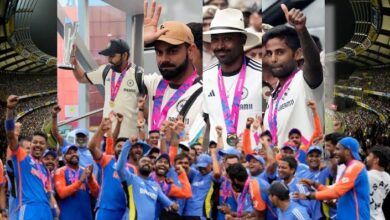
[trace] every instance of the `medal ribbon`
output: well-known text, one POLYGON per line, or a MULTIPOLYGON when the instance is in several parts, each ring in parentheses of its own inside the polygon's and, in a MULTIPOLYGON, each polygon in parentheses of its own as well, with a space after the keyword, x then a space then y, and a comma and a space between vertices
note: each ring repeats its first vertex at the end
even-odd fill
POLYGON ((66 166, 66 168, 65 172, 67 172, 71 183, 72 184, 78 180, 79 178, 79 174, 80 168, 79 168, 76 170, 74 170, 68 166, 66 166))
POLYGON ((126 73, 128 68, 128 63, 121 73, 119 77, 117 82, 115 84, 116 72, 114 70, 112 71, 111 82, 111 92, 110 101, 114 102, 118 93, 120 87, 124 77, 126 73))
POLYGON ((164 194, 168 196, 168 193, 169 187, 165 180, 163 181, 159 181, 157 178, 156 174, 154 173, 152 173, 151 177, 158 185, 159 183, 159 185, 162 190, 164 194))
POLYGON ((161 111, 161 108, 163 99, 165 91, 167 88, 169 83, 168 81, 163 79, 159 82, 154 99, 153 109, 152 116, 152 130, 159 130, 159 128, 162 122, 166 119, 168 111, 192 85, 197 77, 197 72, 195 68, 193 72, 191 75, 177 90, 168 101, 165 105, 161 111))
MULTIPOLYGON (((35 167, 38 171, 38 173, 39 177, 38 177, 41 181, 45 189, 46 191, 48 187, 48 177, 44 175, 44 173, 42 167, 41 168, 42 163, 40 161, 36 160, 31 156, 32 158, 35 162, 35 167)), ((48 170, 47 173, 49 173, 48 170)))
POLYGON ((250 177, 248 177, 245 183, 244 188, 241 194, 240 194, 238 207, 237 208, 237 216, 240 217, 242 216, 245 200, 247 194, 249 190, 250 177))
POLYGON ((237 132, 237 128, 239 113, 239 108, 240 104, 246 76, 246 60, 244 56, 244 61, 241 68, 239 75, 238 81, 236 85, 233 100, 231 112, 230 110, 228 101, 226 91, 222 74, 222 70, 219 66, 218 73, 218 86, 221 99, 221 103, 227 131, 228 134, 236 134, 237 132))
POLYGON ((275 146, 278 144, 277 129, 277 120, 278 108, 280 101, 284 95, 284 94, 288 88, 299 69, 296 70, 296 71, 291 74, 285 83, 281 88, 279 86, 276 92, 277 93, 276 104, 274 98, 272 98, 270 103, 269 105, 268 122, 269 126, 272 136, 272 142, 275 146))

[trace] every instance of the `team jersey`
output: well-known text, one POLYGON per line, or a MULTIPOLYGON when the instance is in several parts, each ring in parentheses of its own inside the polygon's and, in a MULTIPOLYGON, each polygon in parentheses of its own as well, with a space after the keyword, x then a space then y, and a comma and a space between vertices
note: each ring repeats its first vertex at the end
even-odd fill
POLYGON ((369 192, 369 184, 367 172, 364 164, 357 160, 353 160, 348 164, 344 173, 336 184, 328 187, 323 185, 320 185, 317 192, 315 194, 315 198, 318 200, 327 200, 334 199, 338 198, 337 203, 337 207, 344 207, 342 208, 337 208, 337 219, 348 219, 350 220, 361 219, 365 220, 370 218, 369 203, 370 199, 369 192))
POLYGON ((306 220, 311 219, 308 214, 305 208, 295 202, 290 200, 290 203, 288 207, 285 211, 280 211, 282 210, 278 209, 278 219, 285 220, 306 220))
MULTIPOLYGON (((138 133, 137 124, 133 122, 137 120, 138 108, 137 106, 139 91, 136 81, 135 74, 135 65, 131 65, 126 72, 123 79, 116 97, 114 107, 110 106, 111 88, 111 83, 113 72, 111 68, 103 82, 103 72, 106 65, 102 65, 96 71, 89 72, 85 75, 92 85, 103 85, 105 89, 103 115, 103 117, 108 117, 112 111, 120 113, 124 116, 121 126, 127 129, 121 129, 120 132, 119 137, 129 137, 132 135, 137 135, 138 133)), ((121 73, 115 73, 115 86, 118 81, 119 77, 121 73)), ((115 117, 112 117, 113 123, 112 127, 115 128, 116 124, 116 120, 115 117)))
POLYGON ((385 220, 385 217, 383 212, 382 209, 383 202, 390 190, 390 176, 387 172, 383 171, 373 170, 369 170, 368 173, 369 180, 370 186, 370 212, 371 220, 385 220))
POLYGON ((14 169, 14 173, 16 181, 16 197, 14 201, 18 208, 18 212, 22 212, 27 209, 26 206, 33 205, 37 205, 46 206, 49 212, 51 213, 50 209, 49 200, 52 189, 49 173, 48 171, 40 161, 36 160, 30 155, 27 154, 24 149, 18 146, 16 150, 12 152, 12 158, 14 169))
POLYGON ((308 100, 314 100, 317 104, 317 111, 322 123, 324 120, 324 107, 323 103, 324 95, 324 83, 314 89, 310 88, 303 76, 303 71, 299 70, 292 79, 288 87, 287 86, 283 94, 277 94, 280 87, 279 84, 269 99, 267 108, 264 115, 264 125, 266 130, 270 130, 271 132, 276 131, 277 137, 277 143, 273 144, 280 144, 286 142, 288 139, 288 133, 292 128, 296 128, 300 130, 302 134, 302 143, 307 144, 314 130, 315 123, 314 122, 312 110, 307 105, 308 100), (273 127, 278 129, 271 129, 270 122, 273 127), (276 116, 276 127, 274 122, 276 116), (272 109, 270 109, 272 103, 272 109), (277 110, 275 115, 275 109, 277 110))
POLYGON ((55 189, 59 197, 58 202, 60 210, 60 219, 87 220, 92 218, 92 212, 90 200, 90 194, 96 198, 99 192, 99 186, 96 181, 93 174, 89 180, 82 182, 78 179, 84 171, 84 169, 80 167, 77 171, 66 166, 56 170, 54 177, 55 185, 55 189))
POLYGON ((214 183, 213 172, 207 173, 209 174, 203 175, 197 170, 192 170, 194 174, 191 184, 192 191, 193 197, 187 200, 183 215, 186 216, 197 216, 202 218, 202 219, 206 218, 210 218, 211 214, 211 206, 212 208, 211 199, 214 189, 214 183))
MULTIPOLYGON (((234 192, 231 186, 231 182, 226 176, 222 177, 221 182, 219 189, 219 204, 220 206, 224 204, 225 204, 231 208, 231 210, 235 210, 237 209, 237 205, 236 198, 238 195, 238 194, 234 192)), ((218 210, 217 217, 218 220, 224 220, 225 218, 225 214, 218 210)))
MULTIPOLYGON (((256 116, 262 114, 262 68, 261 64, 249 58, 246 58, 246 76, 241 97, 236 135, 243 133, 246 123, 248 117, 256 118, 256 116)), ((217 140, 217 134, 215 130, 215 126, 222 126, 223 130, 223 136, 224 146, 228 146, 226 141, 227 131, 224 116, 224 114, 221 103, 221 97, 218 84, 218 74, 219 64, 217 63, 204 70, 203 77, 203 91, 204 105, 203 112, 208 114, 211 129, 210 130, 210 140, 217 140)), ((226 90, 226 95, 228 102, 229 110, 231 111, 236 86, 239 76, 239 71, 237 74, 232 76, 223 76, 224 85, 226 90)))
POLYGON ((128 202, 129 204, 129 211, 128 215, 125 219, 132 220, 148 220, 156 218, 156 207, 159 203, 164 208, 169 206, 174 203, 163 193, 158 184, 153 181, 149 179, 143 179, 133 174, 126 168, 127 156, 131 148, 131 144, 128 140, 124 145, 122 151, 118 160, 116 169, 121 180, 126 182, 127 186, 127 192, 129 196, 128 202))
POLYGON ((101 159, 97 161, 99 167, 101 171, 101 189, 96 206, 98 209, 101 208, 110 210, 114 210, 123 211, 123 214, 126 209, 126 196, 124 192, 117 172, 115 171, 116 161, 114 157, 110 155, 104 153, 101 158, 101 159))
POLYGON ((290 201, 293 201, 297 203, 303 207, 307 209, 306 210, 310 217, 311 215, 312 217, 312 209, 313 205, 312 203, 316 201, 304 200, 293 199, 293 193, 297 192, 305 194, 309 191, 305 185, 299 183, 300 178, 294 177, 287 185, 289 189, 290 195, 290 201))
POLYGON ((265 216, 267 220, 275 220, 277 219, 277 215, 276 208, 273 208, 272 204, 268 197, 267 191, 269 187, 269 182, 265 181, 260 175, 256 177, 249 177, 251 178, 250 183, 250 196, 253 208, 254 209, 258 211, 263 211, 266 213, 265 216))
MULTIPOLYGON (((329 167, 325 167, 325 168, 318 170, 315 171, 310 169, 308 170, 308 174, 307 178, 314 181, 324 185, 326 184, 326 180, 331 176, 333 175, 329 167)), ((312 200, 311 203, 311 218, 314 220, 318 220, 322 218, 323 217, 322 208, 322 202, 317 200, 312 200)))
MULTIPOLYGON (((187 101, 195 91, 202 87, 202 83, 196 80, 185 92, 168 110, 166 120, 175 121, 181 110, 187 101)), ((148 91, 148 95, 153 99, 149 101, 149 123, 148 123, 150 131, 152 124, 153 116, 152 118, 153 113, 154 99, 156 95, 157 88, 161 80, 163 80, 162 76, 156 73, 144 76, 144 83, 148 91)), ((185 126, 185 133, 189 132, 193 123, 202 110, 203 101, 202 99, 202 95, 200 94, 193 103, 186 116, 184 119, 185 126)), ((164 94, 161 106, 161 110, 162 110, 171 97, 172 97, 179 88, 175 88, 171 85, 168 85, 164 93, 164 94)), ((194 137, 190 137, 191 140, 194 137)))

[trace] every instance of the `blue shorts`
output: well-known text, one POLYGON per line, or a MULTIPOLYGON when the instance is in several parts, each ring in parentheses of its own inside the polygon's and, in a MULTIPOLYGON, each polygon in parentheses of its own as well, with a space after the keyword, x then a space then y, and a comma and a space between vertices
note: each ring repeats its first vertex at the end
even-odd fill
POLYGON ((95 220, 105 220, 109 219, 116 220, 121 220, 125 213, 125 210, 111 210, 102 208, 98 208, 96 213, 95 220))

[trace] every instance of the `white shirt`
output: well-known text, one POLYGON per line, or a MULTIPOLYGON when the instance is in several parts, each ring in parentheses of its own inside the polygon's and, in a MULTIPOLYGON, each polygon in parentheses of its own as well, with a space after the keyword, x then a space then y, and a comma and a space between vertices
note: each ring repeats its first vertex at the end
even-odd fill
POLYGON ((369 170, 368 173, 370 188, 370 216, 371 220, 385 220, 385 219, 382 208, 383 202, 390 190, 390 176, 387 172, 383 171, 373 170, 369 170))
MULTIPOLYGON (((154 73, 149 75, 144 75, 144 83, 147 88, 150 99, 149 104, 149 109, 148 126, 150 131, 152 124, 152 120, 153 106, 154 102, 152 100, 156 94, 156 91, 159 83, 162 78, 161 74, 154 73)), ((190 87, 179 99, 168 111, 166 120, 175 121, 180 112, 181 108, 185 105, 186 101, 190 98, 193 93, 202 86, 200 82, 197 82, 190 87)), ((200 94, 192 105, 187 114, 184 120, 185 126, 185 132, 187 133, 190 129, 196 117, 201 113, 203 100, 202 99, 202 94, 200 94)), ((165 105, 177 90, 168 86, 165 91, 160 111, 164 108, 165 105)))
MULTIPOLYGON (((246 121, 248 117, 256 118, 256 115, 262 115, 262 68, 261 64, 247 57, 246 76, 240 104, 237 129, 237 135, 239 136, 244 130, 246 125, 246 121)), ((228 146, 226 140, 228 131, 227 131, 223 112, 221 102, 221 97, 218 85, 218 71, 219 65, 215 64, 204 70, 203 77, 203 81, 204 113, 209 114, 210 130, 210 140, 217 141, 217 135, 215 129, 216 126, 222 126, 223 130, 223 134, 224 146, 228 146)), ((231 111, 236 85, 239 75, 239 71, 236 75, 230 76, 223 76, 224 84, 230 111, 231 111)))
MULTIPOLYGON (((121 126, 119 137, 129 137, 132 135, 138 135, 137 123, 137 117, 138 109, 137 104, 138 100, 139 92, 135 77, 135 65, 132 65, 127 71, 119 88, 118 94, 115 99, 115 104, 113 108, 109 105, 111 94, 111 77, 113 72, 112 68, 108 73, 104 83, 103 80, 103 72, 106 65, 102 65, 96 70, 91 72, 85 73, 87 78, 92 84, 97 85, 104 85, 105 91, 104 103, 103 112, 103 117, 109 117, 110 112, 115 112, 123 114, 124 117, 121 126)), ((119 77, 121 73, 115 73, 115 85, 118 81, 119 77)), ((113 123, 112 128, 114 129, 116 125, 116 119, 112 117, 113 123)))
MULTIPOLYGON (((277 116, 277 127, 278 145, 280 146, 288 140, 288 133, 292 128, 296 128, 300 130, 304 138, 309 141, 314 130, 314 121, 312 111, 307 105, 309 100, 314 100, 317 105, 317 111, 321 120, 322 125, 323 124, 324 110, 324 84, 322 81, 321 85, 314 89, 311 89, 304 79, 302 70, 300 70, 292 80, 280 102, 279 101, 277 116)), ((270 130, 268 118, 269 112, 270 111, 269 106, 273 97, 271 96, 268 102, 268 106, 264 116, 264 123, 265 129, 270 130)), ((274 106, 275 108, 276 99, 274 100, 274 106)))

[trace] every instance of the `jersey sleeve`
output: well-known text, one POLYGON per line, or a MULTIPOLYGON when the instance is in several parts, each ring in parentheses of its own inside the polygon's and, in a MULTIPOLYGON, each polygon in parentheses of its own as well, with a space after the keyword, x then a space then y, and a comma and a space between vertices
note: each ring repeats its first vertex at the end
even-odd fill
POLYGON ((258 211, 265 211, 266 207, 266 204, 261 194, 261 193, 265 190, 261 189, 260 184, 257 179, 251 179, 250 182, 250 191, 251 199, 253 204, 253 208, 258 211))
POLYGON ((360 173, 364 167, 364 165, 355 161, 355 164, 352 165, 348 167, 347 168, 344 174, 339 181, 335 184, 329 187, 325 187, 322 185, 317 189, 322 190, 315 193, 315 198, 318 200, 327 200, 340 198, 342 196, 348 191, 352 189, 354 187, 356 179, 357 179, 360 173))
POLYGON ((26 151, 22 148, 19 145, 16 151, 12 151, 12 154, 15 158, 16 156, 17 161, 21 161, 25 159, 27 155, 26 151))
POLYGON ((185 172, 182 172, 178 177, 179 181, 182 185, 181 189, 178 185, 177 185, 173 183, 172 182, 171 189, 168 194, 170 197, 174 197, 188 199, 192 197, 192 192, 190 183, 185 172))
POLYGON ((66 184, 65 174, 64 169, 59 169, 55 172, 54 179, 55 185, 55 189, 60 198, 63 199, 68 197, 72 195, 78 191, 82 185, 82 182, 78 180, 76 181, 72 184, 68 186, 66 184))
POLYGON ((127 163, 127 158, 129 153, 132 146, 130 142, 128 141, 127 140, 123 146, 123 147, 119 157, 115 168, 118 173, 119 177, 120 177, 121 181, 126 181, 126 182, 129 186, 134 180, 134 174, 133 174, 128 170, 126 165, 127 163))
POLYGON ((100 165, 103 168, 107 166, 113 158, 113 157, 104 153, 103 153, 100 159, 95 162, 100 165))
POLYGON ((89 72, 85 73, 86 78, 92 83, 90 84, 98 85, 102 85, 104 84, 103 79, 103 73, 105 66, 106 65, 102 65, 96 70, 89 72))
POLYGON ((163 192, 160 187, 158 187, 157 198, 158 202, 160 202, 164 208, 172 205, 173 203, 163 192))
POLYGON ((0 159, 0 186, 3 186, 5 183, 4 171, 4 167, 2 162, 0 159))
POLYGON ((243 149, 246 155, 249 154, 253 153, 252 152, 251 146, 252 146, 251 142, 251 138, 250 137, 251 133, 250 129, 248 129, 246 128, 243 133, 243 149))
POLYGON ((311 219, 305 208, 301 207, 302 208, 297 208, 297 207, 293 209, 292 212, 291 212, 294 217, 294 220, 302 220, 311 219))
POLYGON ((112 137, 107 137, 106 142, 106 146, 105 153, 109 155, 113 155, 115 154, 114 145, 114 141, 112 137))

